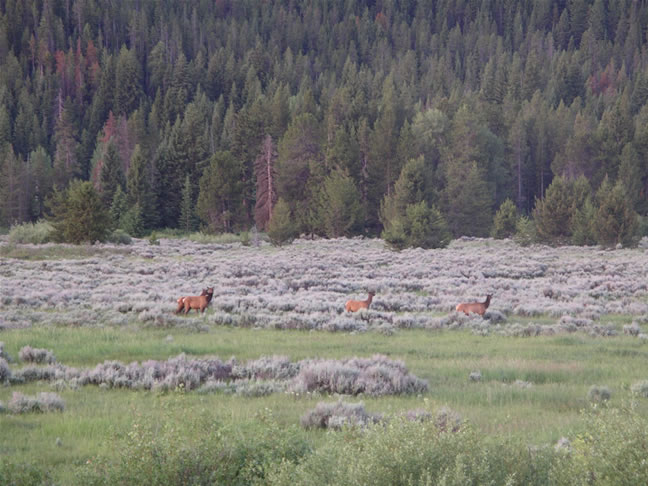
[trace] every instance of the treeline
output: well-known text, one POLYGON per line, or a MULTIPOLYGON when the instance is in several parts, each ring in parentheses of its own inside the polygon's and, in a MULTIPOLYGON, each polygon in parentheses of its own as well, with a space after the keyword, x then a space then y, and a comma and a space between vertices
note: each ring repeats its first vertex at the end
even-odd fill
MULTIPOLYGON (((396 245, 442 246, 450 237, 498 232, 497 210, 510 198, 517 218, 537 214, 556 176, 570 184, 584 177, 586 190, 566 221, 554 221, 558 241, 574 234, 576 211, 600 211, 601 187, 625 205, 624 214, 631 219, 648 214, 648 2, 629 0, 390 0, 378 1, 310 0, 295 2, 244 0, 128 0, 117 2, 94 0, 0 0, 0 226, 35 221, 60 210, 67 187, 74 179, 89 180, 114 224, 135 235, 160 227, 219 232, 269 228, 271 221, 292 222, 289 231, 333 236, 382 233, 396 245)), ((616 206, 607 213, 621 214, 616 206)))

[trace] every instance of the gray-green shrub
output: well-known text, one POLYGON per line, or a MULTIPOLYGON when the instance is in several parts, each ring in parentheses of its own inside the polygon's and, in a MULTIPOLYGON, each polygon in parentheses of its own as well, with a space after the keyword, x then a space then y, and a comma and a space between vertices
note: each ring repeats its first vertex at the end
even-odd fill
POLYGON ((39 221, 35 223, 25 223, 13 226, 10 230, 9 235, 9 242, 13 244, 24 244, 28 243, 33 244, 43 244, 51 241, 54 228, 48 221, 39 221))

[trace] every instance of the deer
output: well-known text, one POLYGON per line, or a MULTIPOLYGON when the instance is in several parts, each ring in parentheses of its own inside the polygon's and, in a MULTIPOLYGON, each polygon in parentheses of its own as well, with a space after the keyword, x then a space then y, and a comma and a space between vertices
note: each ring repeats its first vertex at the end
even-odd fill
POLYGON ((345 305, 346 312, 356 312, 362 309, 368 309, 370 305, 375 294, 372 290, 368 294, 368 298, 365 300, 355 301, 357 300, 348 300, 345 305))
POLYGON ((213 287, 210 288, 204 289, 199 296, 187 296, 177 299, 178 306, 175 313, 177 314, 184 310, 185 315, 192 309, 194 309, 203 313, 211 301, 213 296, 213 287))
POLYGON ((467 315, 474 313, 478 314, 483 317, 484 314, 488 308, 491 300, 492 294, 488 294, 484 302, 477 302, 461 303, 456 306, 456 311, 463 312, 467 315))

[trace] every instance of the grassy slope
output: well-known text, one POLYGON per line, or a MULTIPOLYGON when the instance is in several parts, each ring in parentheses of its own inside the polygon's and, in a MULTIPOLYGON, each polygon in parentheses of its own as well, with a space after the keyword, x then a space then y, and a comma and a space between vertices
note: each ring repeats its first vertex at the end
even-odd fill
MULTIPOLYGON (((446 405, 460 413, 484 432, 517 436, 535 444, 554 441, 581 426, 580 410, 587 406, 587 392, 591 385, 607 386, 612 392, 612 404, 620 404, 629 397, 629 385, 647 377, 644 371, 648 348, 642 341, 624 337, 601 339, 578 335, 534 338, 482 337, 463 332, 402 331, 391 337, 376 333, 354 334, 261 330, 215 327, 203 334, 164 330, 104 329, 35 327, 30 329, 6 331, 1 335, 7 351, 15 357, 23 345, 52 349, 60 362, 69 366, 90 367, 105 360, 140 361, 147 359, 164 359, 182 352, 195 356, 214 355, 226 359, 232 356, 242 360, 277 354, 286 355, 295 360, 310 357, 340 358, 381 353, 403 361, 414 374, 429 381, 431 391, 420 397, 361 398, 370 411, 390 413, 421 407, 436 408, 446 405), (473 369, 482 371, 482 382, 471 382, 467 377, 473 369), (515 379, 534 383, 529 389, 515 386, 515 379)), ((220 423, 253 424, 259 411, 270 409, 280 424, 296 424, 303 413, 329 397, 278 394, 261 398, 191 393, 166 394, 117 390, 100 390, 95 387, 85 387, 78 391, 65 390, 59 393, 67 403, 64 414, 13 416, 0 414, 0 453, 19 462, 39 458, 39 462, 55 468, 56 475, 65 479, 79 465, 96 456, 115 454, 114 447, 139 419, 169 421, 176 424, 181 438, 183 423, 201 415, 220 423), (56 446, 56 438, 61 438, 62 446, 56 446)), ((51 389, 45 384, 30 384, 24 386, 0 389, 0 401, 8 402, 12 391, 31 393, 51 389)))

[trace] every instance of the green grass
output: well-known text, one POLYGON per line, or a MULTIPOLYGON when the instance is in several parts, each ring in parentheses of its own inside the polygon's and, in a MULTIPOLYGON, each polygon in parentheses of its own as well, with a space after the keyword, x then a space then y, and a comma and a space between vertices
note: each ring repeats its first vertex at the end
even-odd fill
POLYGON ((83 259, 93 257, 103 256, 116 253, 127 254, 131 253, 129 249, 104 248, 87 245, 80 245, 76 246, 66 245, 55 245, 31 246, 7 244, 0 246, 0 257, 17 259, 38 261, 43 260, 78 259, 83 259))
MULTIPOLYGON (((168 358, 183 352, 193 356, 213 355, 225 360, 233 356, 242 361, 269 355, 286 355, 295 360, 312 357, 335 358, 381 354, 404 361, 412 373, 429 381, 429 392, 421 396, 348 398, 363 401, 370 412, 396 413, 411 409, 447 406, 458 412, 485 433, 518 437, 535 444, 551 442, 581 427, 581 409, 588 407, 587 390, 594 384, 608 387, 612 393, 611 404, 620 405, 630 397, 630 384, 648 378, 645 368, 648 344, 628 337, 592 338, 581 335, 526 338, 494 336, 482 337, 463 332, 401 331, 389 337, 377 333, 355 334, 262 330, 216 327, 202 334, 171 330, 113 329, 35 327, 31 329, 4 331, 0 336, 8 353, 16 359, 21 346, 52 349, 59 362, 69 366, 91 367, 106 360, 137 361, 168 358), (467 376, 474 370, 481 370, 482 381, 472 383, 467 376), (516 387, 515 379, 531 382, 531 388, 516 387)), ((257 398, 216 394, 143 392, 85 387, 77 391, 66 390, 59 393, 67 405, 64 413, 16 416, 0 414, 0 454, 17 462, 28 462, 35 457, 63 482, 70 479, 74 468, 98 457, 112 457, 138 417, 145 416, 154 421, 159 417, 174 424, 182 437, 182 423, 192 417, 205 414, 215 421, 246 426, 255 423, 260 412, 268 409, 282 426, 297 424, 301 415, 323 400, 336 400, 329 396, 280 394, 257 398)), ((13 390, 28 394, 50 390, 49 384, 33 384, 0 388, 0 401, 7 403, 13 390)), ((317 443, 319 433, 303 431, 317 443)))

